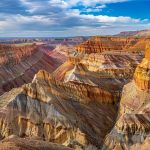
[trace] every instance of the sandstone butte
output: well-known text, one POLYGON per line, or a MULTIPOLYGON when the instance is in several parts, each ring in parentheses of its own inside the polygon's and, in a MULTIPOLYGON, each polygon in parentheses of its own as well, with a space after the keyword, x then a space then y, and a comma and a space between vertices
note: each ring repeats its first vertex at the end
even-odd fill
POLYGON ((13 88, 18 87, 26 83, 27 83, 31 82, 35 74, 41 69, 43 69, 51 73, 53 71, 59 66, 62 64, 65 58, 65 56, 62 56, 61 53, 54 53, 50 55, 44 53, 43 47, 34 44, 32 45, 17 46, 13 45, 0 45, 0 95, 4 94, 3 93, 8 91, 12 89, 13 88), (58 57, 56 60, 53 56, 53 55, 57 55, 58 57))
POLYGON ((82 44, 76 47, 68 57, 66 61, 51 74, 47 71, 41 69, 35 76, 31 83, 25 84, 19 88, 15 88, 0 96, 0 137, 2 139, 1 149, 10 142, 17 145, 24 139, 27 140, 27 148, 33 142, 38 145, 37 139, 45 140, 47 145, 50 142, 60 144, 76 150, 93 150, 106 149, 110 150, 119 148, 122 149, 131 146, 132 149, 139 141, 141 142, 140 146, 147 146, 148 140, 144 140, 148 135, 150 129, 148 117, 149 115, 149 87, 147 83, 148 69, 148 56, 149 46, 146 46, 150 39, 146 38, 130 38, 95 37, 82 44), (142 71, 138 71, 141 65, 143 62, 147 68, 145 75, 142 71), (146 48, 146 56, 142 62, 144 49, 146 48), (140 79, 143 73, 145 78, 140 79), (102 44, 103 49, 98 46, 102 44), (95 45, 99 47, 95 50, 95 45), (119 45, 118 49, 116 49, 116 45, 119 45), (120 101, 121 93, 122 93, 121 103, 120 101), (13 134, 15 138, 10 138, 13 134), (120 46, 123 43, 127 43, 123 45, 120 46), (143 82, 145 82, 143 87, 143 82))

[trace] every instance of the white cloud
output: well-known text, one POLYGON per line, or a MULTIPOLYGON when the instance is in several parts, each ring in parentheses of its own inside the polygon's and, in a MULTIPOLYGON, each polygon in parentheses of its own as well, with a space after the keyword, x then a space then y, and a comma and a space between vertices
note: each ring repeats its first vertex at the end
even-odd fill
POLYGON ((94 20, 100 23, 136 23, 140 22, 140 19, 136 19, 129 17, 122 17, 124 16, 115 17, 103 15, 96 16, 92 15, 80 15, 80 17, 85 19, 94 20))
MULTIPOLYGON (((31 13, 42 10, 47 10, 47 8, 57 7, 58 8, 66 9, 70 8, 74 6, 83 5, 85 7, 95 7, 95 9, 102 9, 106 7, 106 5, 104 4, 114 3, 130 1, 131 0, 46 0, 42 1, 42 0, 41 1, 25 0, 18 0, 29 9, 26 10, 31 13), (100 5, 98 6, 95 5, 100 5)), ((51 11, 50 8, 49 10, 51 11)))
POLYGON ((117 32, 121 30, 125 30, 139 26, 145 28, 149 21, 148 19, 132 18, 129 16, 114 16, 100 15, 101 11, 106 8, 108 3, 115 3, 122 2, 130 0, 35 0, 16 0, 21 2, 21 4, 25 9, 26 13, 20 14, 0 14, 0 32, 4 34, 5 32, 14 33, 12 34, 19 33, 24 35, 29 34, 35 35, 35 34, 39 35, 39 33, 44 34, 46 37, 48 34, 52 34, 56 36, 59 34, 61 35, 65 34, 69 36, 77 34, 84 35, 99 34, 97 33, 104 34, 110 34, 114 31, 117 32), (79 6, 79 5, 83 6, 83 9, 79 9, 78 7, 72 8, 74 6, 79 6), (97 16, 94 12, 99 12, 97 16))
MULTIPOLYGON (((75 6, 79 4, 81 4, 85 6, 95 6, 97 4, 104 4, 117 3, 129 1, 131 0, 67 0, 64 2, 68 3, 69 6, 75 6)), ((58 0, 60 1, 62 0, 58 0)))

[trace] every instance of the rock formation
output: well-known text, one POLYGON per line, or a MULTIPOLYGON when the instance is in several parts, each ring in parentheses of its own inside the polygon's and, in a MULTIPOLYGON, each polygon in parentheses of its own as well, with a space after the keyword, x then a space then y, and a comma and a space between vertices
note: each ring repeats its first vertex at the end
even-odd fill
POLYGON ((1 101, 0 122, 0 134, 3 138, 13 134, 23 137, 27 137, 38 136, 45 140, 65 145, 77 149, 78 147, 83 148, 87 147, 91 145, 95 145, 99 148, 102 143, 102 140, 107 132, 110 130, 113 125, 116 115, 117 106, 113 102, 116 98, 109 92, 99 88, 86 86, 81 84, 69 83, 64 83, 57 81, 48 73, 44 71, 40 71, 35 77, 32 83, 25 85, 19 89, 15 89, 4 95, 0 97, 1 101), (107 115, 107 118, 104 116, 107 115))
MULTIPOLYGON (((15 135, 25 139, 30 138, 37 137, 48 142, 58 143, 76 150, 92 150, 101 149, 106 136, 111 130, 115 124, 118 113, 118 106, 123 86, 127 83, 130 82, 133 77, 134 71, 136 67, 141 61, 143 57, 143 52, 148 39, 138 39, 118 38, 120 39, 109 37, 93 37, 92 39, 79 46, 84 48, 74 49, 68 53, 68 58, 66 58, 66 62, 59 67, 51 74, 47 71, 41 70, 35 75, 31 83, 23 85, 19 88, 16 88, 0 96, 0 138, 3 139, 8 137, 11 135, 15 135), (102 42, 105 46, 104 52, 100 47, 96 47, 102 42), (138 51, 132 50, 140 45, 142 45, 138 51)), ((49 58, 49 56, 43 54, 43 51, 37 50, 37 58, 41 57, 41 54, 49 58)), ((42 63, 41 67, 47 67, 49 64, 42 63)), ((128 93, 130 93, 131 88, 127 87, 128 93)), ((55 52, 60 50, 55 49, 55 52)), ((124 122, 126 121, 122 121, 119 125, 124 122)), ((136 77, 135 73, 134 77, 136 77)))
POLYGON ((116 53, 107 52, 107 54, 92 53, 90 54, 75 56, 70 57, 67 61, 52 73, 55 79, 65 82, 73 82, 80 83, 92 86, 96 86, 101 87, 108 91, 115 92, 113 91, 120 92, 121 92, 123 85, 127 83, 130 79, 132 79, 135 68, 140 62, 142 60, 143 56, 142 54, 136 53, 120 53, 122 54, 116 52, 116 53))
POLYGON ((26 83, 27 83, 31 82, 34 76, 40 69, 44 69, 49 72, 51 72, 55 70, 62 62, 60 61, 58 61, 53 58, 42 52, 38 46, 34 45, 19 46, 5 45, 0 45, 0 95, 7 91, 11 90, 13 88, 18 87, 26 83))
POLYGON ((94 37, 76 47, 76 48, 78 52, 87 53, 98 53, 108 51, 139 51, 144 50, 147 44, 150 40, 150 38, 143 38, 129 37, 131 38, 123 37, 104 37, 96 36, 98 37, 94 37))
POLYGON ((134 80, 129 83, 125 85, 123 90, 122 95, 118 117, 118 119, 115 125, 115 126, 110 133, 106 138, 105 143, 103 149, 112 150, 134 149, 143 150, 148 150, 150 146, 149 142, 150 124, 150 85, 149 87, 150 79, 149 69, 150 65, 150 58, 149 56, 150 50, 148 45, 145 57, 136 69, 134 76, 134 80))

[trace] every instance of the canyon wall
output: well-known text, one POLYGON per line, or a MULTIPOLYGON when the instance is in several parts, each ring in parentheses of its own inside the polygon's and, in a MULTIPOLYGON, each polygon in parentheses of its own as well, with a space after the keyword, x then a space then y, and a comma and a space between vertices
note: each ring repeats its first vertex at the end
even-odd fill
MULTIPOLYGON (((139 40, 139 39, 133 40, 122 38, 117 39, 110 37, 94 37, 81 45, 87 45, 82 49, 73 49, 66 54, 67 51, 59 52, 59 48, 54 50, 54 52, 49 53, 50 57, 44 53, 42 49, 38 50, 31 55, 34 57, 29 57, 25 60, 17 65, 22 65, 21 68, 31 63, 29 71, 34 70, 34 73, 41 68, 44 68, 36 73, 31 83, 25 84, 19 88, 15 88, 8 92, 0 96, 0 139, 6 138, 12 135, 23 138, 33 138, 35 137, 48 142, 58 143, 76 150, 92 150, 101 149, 105 138, 115 124, 118 114, 118 107, 123 86, 130 82, 132 80, 133 76, 136 77, 136 72, 134 75, 135 68, 140 65, 140 63, 143 58, 143 54, 148 39, 139 40), (56 69, 55 69, 60 62, 57 65, 57 61, 52 56, 60 53, 66 55, 65 57, 66 61, 56 69), (98 47, 100 39, 105 47, 104 51, 99 47, 98 47), (142 45, 137 51, 127 49, 133 47, 139 47, 136 45, 142 45), (51 70, 55 70, 50 74, 51 70), (95 50, 95 44, 97 48, 95 50)), ((127 87, 127 93, 130 93, 131 88, 127 87)), ((6 81, 3 78, 7 75, 3 75, 2 81, 6 81)), ((126 121, 120 121, 119 125, 126 121)), ((15 79, 17 84, 19 78, 15 79)), ((21 80, 26 79, 24 76, 21 80)), ((30 77, 28 73, 26 77, 30 77)), ((105 145, 109 145, 106 141, 105 145)), ((129 94, 125 94, 126 97, 129 94)), ((125 129, 124 125, 122 128, 125 129)))
POLYGON ((62 144, 77 149, 78 147, 83 148, 93 145, 98 147, 102 144, 102 140, 107 132, 112 128, 113 122, 115 120, 117 107, 113 102, 115 98, 112 93, 95 87, 91 87, 79 84, 71 83, 66 84, 56 80, 48 73, 44 71, 40 71, 35 77, 31 84, 24 85, 19 89, 15 89, 6 94, 2 95, 0 98, 1 99, 0 104, 1 108, 0 113, 0 134, 3 138, 13 134, 23 137, 31 137, 36 136, 49 141, 56 143, 62 144), (108 118, 105 117, 107 114, 108 118))
POLYGON ((102 37, 98 36, 90 39, 88 41, 81 44, 76 47, 76 49, 78 52, 87 53, 99 53, 107 51, 139 51, 144 50, 147 44, 150 40, 150 38, 146 38, 126 37, 102 37))
POLYGON ((33 45, 22 46, 18 46, 17 48, 17 46, 9 45, 0 45, 0 66, 9 65, 7 66, 12 66, 18 63, 23 59, 27 58, 27 57, 31 56, 36 49, 36 47, 33 43, 33 45))
POLYGON ((13 88, 18 87, 26 83, 27 83, 31 82, 34 76, 40 69, 44 69, 49 72, 51 72, 55 70, 62 62, 60 61, 58 61, 53 58, 49 56, 38 48, 38 46, 34 45, 19 46, 5 45, 0 45, 0 95, 12 89, 13 88))
POLYGON ((150 93, 149 88, 150 90, 149 84, 150 76, 149 71, 150 61, 149 56, 150 50, 148 45, 145 57, 142 61, 137 67, 134 76, 134 78, 131 82, 124 86, 121 99, 119 112, 118 114, 118 118, 114 128, 112 130, 108 136, 106 136, 105 144, 103 148, 103 149, 112 150, 116 150, 121 149, 119 150, 127 149, 148 150, 150 145, 149 143, 150 123, 150 93))

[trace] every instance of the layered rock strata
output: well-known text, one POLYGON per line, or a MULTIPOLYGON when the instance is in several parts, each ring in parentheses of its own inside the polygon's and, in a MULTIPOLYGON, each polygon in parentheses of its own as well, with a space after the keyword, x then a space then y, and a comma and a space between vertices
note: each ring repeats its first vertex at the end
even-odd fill
POLYGON ((119 92, 121 92, 123 85, 127 83, 131 79, 133 78, 133 74, 136 67, 139 64, 143 57, 143 55, 138 53, 122 53, 120 56, 120 53, 114 53, 116 54, 110 53, 105 54, 91 53, 93 54, 83 55, 84 56, 71 57, 53 73, 54 78, 61 81, 66 82, 73 82, 80 83, 93 86, 101 87, 108 91, 119 92))
MULTIPOLYGON (((43 70, 39 71, 35 76, 32 83, 26 84, 19 88, 11 90, 11 91, 0 96, 0 138, 3 139, 13 134, 23 138, 32 137, 38 137, 42 140, 51 141, 49 142, 58 143, 70 147, 76 150, 90 150, 101 149, 105 138, 114 125, 118 112, 118 106, 123 85, 130 81, 133 75, 135 68, 139 64, 143 57, 142 52, 120 51, 115 51, 115 45, 122 45, 122 40, 117 43, 114 39, 110 39, 115 43, 110 52, 108 48, 101 54, 101 49, 94 51, 86 48, 84 53, 77 50, 72 50, 72 53, 69 53, 69 57, 64 64, 63 64, 51 74, 43 70)), ((94 45, 91 44, 90 49, 95 49, 94 45)), ((141 51, 145 50, 144 43, 141 51)), ((41 67, 47 66, 43 62, 41 67)), ((130 92, 131 88, 127 88, 129 94, 130 92)), ((134 41, 130 43, 134 45, 134 41)), ((43 51, 39 51, 37 52, 43 53, 43 51)), ((38 54, 37 56, 42 56, 38 54)))
POLYGON ((116 114, 117 106, 113 104, 116 99, 113 94, 99 88, 82 85, 71 83, 65 84, 55 80, 51 75, 44 71, 40 71, 35 77, 32 83, 25 85, 21 88, 10 92, 0 97, 1 101, 0 120, 0 134, 2 138, 6 137, 13 134, 24 137, 40 136, 43 140, 47 140, 55 143, 59 143, 77 149, 78 146, 80 149, 85 148, 91 145, 94 145, 98 147, 102 144, 102 140, 106 134, 112 126, 115 119, 116 114))
POLYGON ((21 60, 26 58, 32 55, 32 53, 36 50, 36 46, 33 44, 34 45, 23 46, 19 46, 19 47, 11 45, 0 45, 0 66, 2 66, 7 65, 12 66, 16 64, 21 61, 21 60))
POLYGON ((124 87, 120 104, 120 109, 118 117, 118 121, 117 121, 115 126, 110 133, 106 138, 105 143, 103 149, 112 150, 132 149, 147 150, 150 145, 148 141, 149 141, 150 125, 150 104, 149 77, 150 77, 149 72, 149 66, 150 60, 148 55, 150 51, 148 47, 146 53, 145 57, 142 62, 137 68, 134 75, 134 80, 126 85, 124 87))
POLYGON ((107 51, 139 51, 144 50, 148 42, 150 42, 150 38, 139 38, 129 37, 131 38, 123 37, 102 37, 96 36, 98 37, 94 37, 76 47, 76 49, 78 52, 87 53, 99 53, 107 51))
POLYGON ((61 63, 62 62, 59 62, 53 58, 42 52, 37 46, 33 45, 25 46, 21 46, 17 47, 9 45, 1 45, 0 50, 0 64, 1 62, 0 69, 0 95, 7 91, 11 90, 13 88, 18 87, 26 83, 27 83, 31 82, 34 76, 40 69, 44 69, 49 72, 51 72, 55 70, 61 63))

